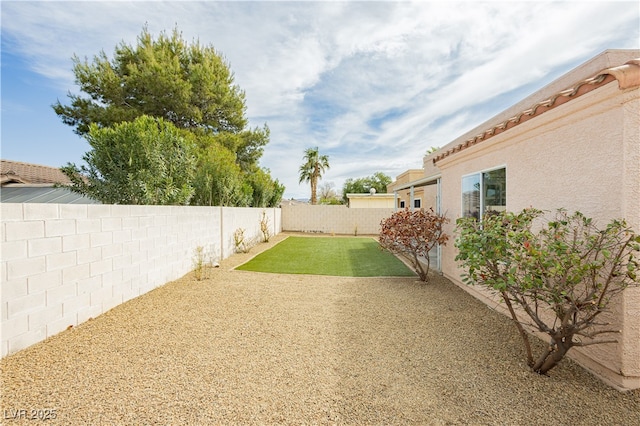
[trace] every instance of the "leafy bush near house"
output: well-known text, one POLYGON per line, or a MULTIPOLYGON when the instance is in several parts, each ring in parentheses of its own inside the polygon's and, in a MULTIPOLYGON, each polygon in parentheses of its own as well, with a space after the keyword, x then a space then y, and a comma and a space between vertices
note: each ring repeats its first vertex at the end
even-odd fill
POLYGON ((422 281, 428 282, 428 273, 430 268, 429 251, 439 244, 445 244, 449 237, 443 232, 443 225, 450 221, 442 215, 437 214, 431 209, 427 210, 423 209, 411 211, 406 209, 394 213, 388 218, 381 221, 381 230, 379 236, 380 245, 387 250, 397 255, 401 255, 407 259, 422 281))
POLYGON ((545 219, 545 212, 530 208, 517 213, 507 212, 485 216, 481 222, 473 218, 458 219, 456 246, 459 251, 456 259, 467 271, 463 278, 466 283, 483 285, 500 293, 520 333, 527 353, 528 364, 536 373, 545 374, 559 363, 572 347, 617 342, 610 336, 618 331, 599 320, 613 298, 630 285, 639 285, 640 237, 622 220, 613 220, 603 228, 597 228, 593 220, 578 212, 571 214, 559 209, 551 220, 545 219), (550 343, 535 361, 523 325, 530 326, 548 335, 550 343), (514 309, 516 305, 521 308, 525 321, 518 318, 514 309))

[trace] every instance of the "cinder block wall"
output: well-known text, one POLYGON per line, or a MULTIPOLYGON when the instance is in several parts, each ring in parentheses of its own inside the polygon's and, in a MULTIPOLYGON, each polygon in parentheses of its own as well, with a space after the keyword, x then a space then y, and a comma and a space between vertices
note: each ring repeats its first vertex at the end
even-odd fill
POLYGON ((233 232, 242 227, 248 240, 260 241, 260 222, 264 211, 273 236, 281 231, 280 209, 160 206, 31 204, 4 204, 0 205, 1 276, 0 309, 1 328, 0 347, 2 357, 31 345, 96 316, 126 301, 182 276, 192 270, 195 250, 199 245, 218 260, 230 256, 235 250, 233 232))
POLYGON ((392 215, 395 210, 391 208, 349 208, 345 206, 325 205, 288 205, 284 202, 281 207, 282 213, 282 230, 297 232, 308 232, 344 234, 349 235, 379 235, 381 221, 392 215))

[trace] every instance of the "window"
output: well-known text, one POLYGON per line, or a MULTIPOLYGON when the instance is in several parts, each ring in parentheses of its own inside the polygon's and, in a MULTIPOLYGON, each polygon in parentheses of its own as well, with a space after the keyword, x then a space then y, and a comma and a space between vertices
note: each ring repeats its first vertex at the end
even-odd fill
POLYGON ((482 215, 500 212, 506 210, 506 168, 502 168, 464 176, 462 179, 462 213, 463 217, 474 217, 481 220, 482 215))
POLYGON ((462 178, 462 217, 475 217, 476 219, 480 219, 480 173, 475 175, 467 176, 462 178))
POLYGON ((418 209, 421 208, 421 200, 419 199, 414 199, 414 208, 418 209))
POLYGON ((404 200, 400 200, 400 208, 404 208, 405 206, 405 202, 404 200))

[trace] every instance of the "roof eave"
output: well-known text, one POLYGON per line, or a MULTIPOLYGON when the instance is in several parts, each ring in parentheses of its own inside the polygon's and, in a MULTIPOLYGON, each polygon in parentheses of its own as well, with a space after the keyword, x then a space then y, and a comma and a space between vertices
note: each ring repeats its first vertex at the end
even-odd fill
POLYGON ((542 101, 536 103, 529 108, 518 113, 504 121, 490 127, 486 130, 434 156, 432 160, 434 165, 439 161, 447 157, 486 140, 496 135, 504 132, 520 124, 587 93, 614 81, 618 81, 618 86, 620 90, 630 89, 640 87, 640 57, 628 61, 623 65, 602 70, 593 77, 581 81, 568 88, 557 93, 542 101))

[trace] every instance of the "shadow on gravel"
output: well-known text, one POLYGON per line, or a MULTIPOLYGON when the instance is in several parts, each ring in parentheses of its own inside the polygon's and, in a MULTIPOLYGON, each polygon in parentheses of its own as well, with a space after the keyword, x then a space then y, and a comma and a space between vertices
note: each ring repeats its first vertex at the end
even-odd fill
POLYGON ((443 425, 640 425, 640 392, 621 393, 609 388, 567 359, 546 378, 528 371, 518 334, 508 318, 495 312, 447 280, 435 275, 427 285, 414 278, 358 278, 303 275, 264 274, 231 269, 277 242, 279 237, 250 254, 234 255, 212 271, 210 280, 197 281, 191 274, 123 304, 90 321, 1 360, 0 410, 6 414, 2 424, 32 424, 32 420, 10 416, 23 410, 54 410, 56 417, 50 424, 173 424, 196 425, 210 424, 443 425))

